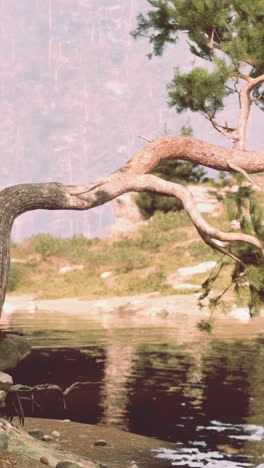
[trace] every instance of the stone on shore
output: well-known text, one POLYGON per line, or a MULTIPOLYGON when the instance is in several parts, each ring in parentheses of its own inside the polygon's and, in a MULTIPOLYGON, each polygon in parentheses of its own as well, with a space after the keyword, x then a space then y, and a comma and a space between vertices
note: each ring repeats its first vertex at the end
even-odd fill
POLYGON ((38 440, 41 440, 44 435, 45 434, 41 431, 37 429, 33 429, 29 431, 28 430, 28 434, 38 440))
POLYGON ((98 440, 94 442, 94 445, 97 446, 106 446, 107 444, 107 442, 106 441, 101 439, 102 440, 98 440))
POLYGON ((11 376, 10 375, 0 371, 0 390, 6 393, 8 393, 8 392, 10 388, 13 384, 13 380, 11 376))
POLYGON ((0 390, 0 408, 4 408, 6 406, 5 401, 6 397, 6 393, 4 391, 0 390))
POLYGON ((76 463, 70 462, 72 461, 65 461, 59 462, 56 466, 56 468, 81 468, 81 465, 76 463))
POLYGON ((6 335, 4 333, 0 333, 0 371, 15 368, 19 362, 29 355, 31 351, 31 347, 24 337, 20 337, 22 336, 14 335, 10 334, 6 335))
POLYGON ((9 390, 13 383, 13 380, 11 376, 10 375, 0 371, 0 408, 4 408, 6 406, 5 399, 6 401, 6 396, 9 390))

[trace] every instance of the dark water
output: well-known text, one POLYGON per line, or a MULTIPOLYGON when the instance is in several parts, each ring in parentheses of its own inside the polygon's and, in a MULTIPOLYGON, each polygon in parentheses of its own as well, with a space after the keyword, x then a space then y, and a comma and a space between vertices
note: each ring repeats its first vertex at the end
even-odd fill
MULTIPOLYGON (((243 325, 231 320, 221 321, 212 336, 201 334, 195 327, 195 318, 191 320, 182 315, 173 321, 165 320, 155 326, 131 321, 127 318, 117 316, 108 321, 96 321, 83 314, 76 315, 46 312, 23 313, 15 312, 1 326, 25 334, 33 346, 32 354, 23 361, 13 373, 14 382, 31 386, 48 383, 59 385, 63 391, 76 382, 82 382, 82 386, 65 392, 66 410, 61 394, 55 390, 38 392, 37 405, 33 405, 34 415, 39 417, 68 418, 74 421, 112 425, 125 430, 177 443, 174 450, 161 449, 153 455, 168 461, 166 466, 233 468, 238 467, 264 467, 263 447, 264 433, 264 349, 263 320, 243 325)), ((27 414, 32 414, 32 401, 24 401, 27 414)))

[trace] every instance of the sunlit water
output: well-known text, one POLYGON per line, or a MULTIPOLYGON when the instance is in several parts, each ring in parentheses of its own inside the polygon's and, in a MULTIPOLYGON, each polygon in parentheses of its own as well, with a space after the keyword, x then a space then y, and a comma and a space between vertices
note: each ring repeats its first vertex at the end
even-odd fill
MULTIPOLYGON (((53 391, 40 393, 38 405, 34 407, 34 415, 39 417, 66 418, 76 421, 102 424, 176 443, 175 450, 161 449, 153 452, 153 456, 165 462, 162 466, 209 468, 264 467, 264 352, 264 319, 258 319, 250 324, 240 324, 234 320, 221 320, 211 336, 201 334, 195 326, 197 318, 183 313, 176 316, 174 320, 163 318, 148 324, 148 320, 136 320, 120 314, 96 320, 88 313, 32 312, 13 312, 2 321, 2 328, 24 333, 33 346, 33 353, 22 362, 13 373, 14 383, 22 383, 30 386, 49 383, 57 384, 64 390, 76 382, 87 382, 79 388, 66 392, 66 411, 60 394, 53 391)), ((31 414, 32 408, 31 402, 25 401, 26 414, 31 414)))

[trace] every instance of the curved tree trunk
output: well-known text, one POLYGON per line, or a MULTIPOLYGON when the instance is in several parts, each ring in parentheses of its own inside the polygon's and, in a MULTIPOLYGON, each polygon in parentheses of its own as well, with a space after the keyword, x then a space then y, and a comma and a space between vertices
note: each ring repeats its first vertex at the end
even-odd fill
POLYGON ((250 243, 264 250, 263 242, 253 236, 240 233, 225 233, 211 226, 206 222, 198 211, 192 196, 186 187, 175 183, 169 182, 149 174, 161 162, 168 159, 183 160, 201 164, 207 167, 229 172, 242 172, 246 177, 250 173, 264 172, 264 151, 255 151, 247 152, 242 150, 228 149, 191 138, 179 136, 175 137, 166 137, 151 143, 138 152, 122 167, 117 171, 92 183, 81 185, 64 185, 59 183, 27 184, 16 185, 3 189, 0 193, 0 296, 1 309, 5 299, 9 271, 10 255, 9 251, 10 235, 13 223, 16 217, 25 212, 37 209, 60 210, 86 210, 105 203, 126 192, 134 191, 138 192, 149 191, 174 196, 182 201, 184 208, 204 241, 214 248, 224 253, 230 254, 225 247, 226 243, 239 240, 250 243), (219 245, 219 241, 224 242, 224 245, 219 245))

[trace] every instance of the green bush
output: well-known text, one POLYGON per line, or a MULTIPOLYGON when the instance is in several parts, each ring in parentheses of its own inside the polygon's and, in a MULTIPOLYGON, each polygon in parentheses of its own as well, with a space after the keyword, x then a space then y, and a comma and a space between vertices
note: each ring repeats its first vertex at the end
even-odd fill
POLYGON ((146 256, 134 245, 122 241, 120 242, 116 242, 111 245, 107 245, 103 246, 99 252, 88 252, 86 256, 86 261, 92 266, 104 266, 113 267, 117 268, 119 272, 128 272, 134 269, 147 267, 150 263, 150 259, 146 256))
MULTIPOLYGON (((171 182, 183 184, 203 182, 208 180, 205 176, 206 172, 201 166, 192 164, 193 163, 188 162, 166 161, 157 167, 153 174, 161 178, 171 182)), ((154 193, 142 192, 136 198, 136 202, 142 214, 146 218, 151 217, 158 210, 166 213, 170 211, 178 211, 182 209, 182 205, 181 201, 174 197, 159 195, 154 193)))
POLYGON ((25 270, 25 266, 22 264, 12 264, 10 268, 10 270, 8 282, 8 286, 7 290, 10 292, 15 291, 18 287, 21 281, 23 274, 25 270))
POLYGON ((58 255, 62 250, 62 247, 60 239, 56 238, 49 234, 41 233, 38 234, 31 238, 31 240, 33 251, 41 255, 42 259, 45 260, 49 257, 54 255, 58 255))
POLYGON ((21 279, 22 273, 21 265, 11 265, 8 282, 7 290, 10 291, 14 291, 16 290, 21 279))
POLYGON ((184 212, 180 213, 170 212, 166 213, 160 212, 156 212, 149 222, 148 226, 141 229, 140 234, 134 241, 134 245, 139 249, 156 250, 156 251, 161 247, 169 243, 177 242, 178 241, 182 241, 186 239, 186 233, 183 233, 179 228, 190 224, 189 219, 184 212))
POLYGON ((74 236, 72 238, 60 239, 60 242, 63 254, 68 260, 71 263, 80 263, 84 262, 89 251, 92 246, 99 242, 99 238, 89 239, 82 235, 74 236))
POLYGON ((158 195, 146 192, 144 192, 139 194, 136 198, 136 202, 139 208, 141 213, 146 219, 151 217, 157 211, 161 211, 164 213, 171 211, 177 211, 182 210, 183 207, 181 201, 173 197, 164 196, 162 195, 158 195))

